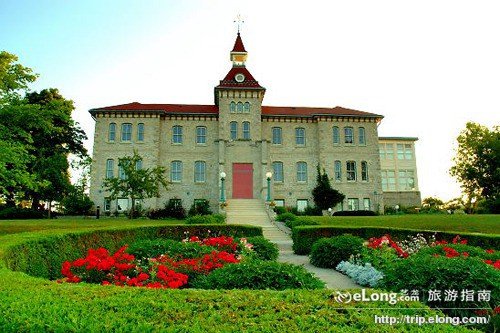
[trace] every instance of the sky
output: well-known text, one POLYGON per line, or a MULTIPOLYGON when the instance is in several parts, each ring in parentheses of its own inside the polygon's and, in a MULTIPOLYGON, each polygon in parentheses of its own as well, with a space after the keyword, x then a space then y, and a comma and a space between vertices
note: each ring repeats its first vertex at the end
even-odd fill
POLYGON ((135 102, 148 103, 212 104, 214 88, 230 69, 229 53, 236 37, 235 17, 239 14, 243 17, 242 38, 249 55, 247 67, 262 86, 267 89, 263 104, 277 106, 343 107, 385 115, 378 132, 380 136, 401 136, 418 137, 416 148, 419 184, 423 197, 434 196, 447 200, 460 195, 460 187, 448 173, 456 147, 456 138, 467 122, 472 121, 491 127, 500 124, 500 44, 498 40, 500 3, 496 0, 465 1, 457 0, 275 1, 240 0, 174 1, 88 0, 84 1, 42 0, 0 0, 0 49, 18 55, 20 63, 34 69, 40 76, 31 89, 58 88, 63 96, 74 101, 76 107, 73 116, 89 136, 86 147, 92 152, 94 122, 87 111, 92 108, 135 102))

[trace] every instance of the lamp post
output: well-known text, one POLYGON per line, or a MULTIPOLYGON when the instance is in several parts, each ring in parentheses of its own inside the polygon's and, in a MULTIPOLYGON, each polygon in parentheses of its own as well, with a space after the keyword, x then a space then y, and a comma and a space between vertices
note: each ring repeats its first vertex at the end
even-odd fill
POLYGON ((271 201, 271 193, 270 184, 272 176, 273 175, 272 172, 268 172, 266 173, 267 185, 267 194, 266 201, 269 202, 271 201))
POLYGON ((226 177, 226 173, 225 172, 221 172, 220 175, 221 183, 221 187, 220 202, 222 202, 222 203, 226 201, 225 196, 225 187, 224 182, 226 177))

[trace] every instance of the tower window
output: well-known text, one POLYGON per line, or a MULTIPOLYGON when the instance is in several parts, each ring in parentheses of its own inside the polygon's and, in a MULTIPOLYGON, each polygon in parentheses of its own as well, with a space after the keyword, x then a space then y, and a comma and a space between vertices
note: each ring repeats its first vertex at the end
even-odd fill
POLYGON ((359 143, 360 145, 364 145, 366 144, 365 129, 364 127, 360 127, 359 130, 359 135, 358 140, 359 138, 359 143))
POLYGON ((250 123, 248 121, 244 121, 242 125, 243 125, 243 139, 248 140, 250 140, 250 123))
POLYGON ((238 126, 237 122, 234 121, 230 123, 230 139, 232 140, 236 140, 238 135, 238 126))
POLYGON ((245 102, 244 105, 244 111, 245 113, 249 113, 250 111, 250 104, 249 102, 245 102))
POLYGON ((368 165, 366 161, 362 161, 361 164, 361 169, 362 181, 368 181, 368 165))
POLYGON ((238 113, 242 113, 243 111, 243 104, 242 102, 238 102, 237 105, 237 111, 238 113))
POLYGON ((236 112, 236 104, 235 102, 231 102, 230 105, 230 112, 234 112, 232 113, 236 112))
POLYGON ((110 123, 109 126, 108 141, 115 141, 116 133, 116 123, 110 123))

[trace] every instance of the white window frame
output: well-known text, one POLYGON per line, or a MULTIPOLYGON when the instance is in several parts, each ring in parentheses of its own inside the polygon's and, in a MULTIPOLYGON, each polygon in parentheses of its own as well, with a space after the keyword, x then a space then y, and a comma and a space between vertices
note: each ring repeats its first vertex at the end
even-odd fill
POLYGON ((300 161, 296 163, 296 176, 297 182, 299 182, 303 183, 307 182, 307 163, 303 161, 300 161))
POLYGON ((195 161, 194 174, 194 182, 197 183, 201 183, 206 182, 206 162, 204 161, 195 161))
POLYGON ((349 127, 344 127, 344 143, 347 144, 354 144, 354 134, 353 127, 347 126, 349 127), (351 133, 348 133, 349 132, 351 133))
POLYGON ((202 144, 200 145, 206 144, 206 140, 207 128, 206 126, 197 126, 196 129, 196 144, 202 144))
POLYGON ((334 177, 335 181, 342 181, 342 163, 340 160, 336 160, 335 162, 334 160, 334 177))
POLYGON ((354 182, 357 180, 357 176, 356 163, 355 161, 346 161, 346 177, 347 181, 354 182), (351 165, 352 167, 349 166, 351 165))
POLYGON ((171 166, 170 175, 171 182, 176 183, 182 182, 183 165, 182 161, 178 160, 175 160, 171 162, 171 166))
POLYGON ((242 130, 243 140, 249 140, 251 139, 250 132, 250 122, 246 121, 245 120, 242 124, 242 130))
POLYGON ((338 126, 333 126, 332 130, 333 142, 334 145, 339 145, 340 143, 340 130, 338 126))
POLYGON ((121 141, 124 142, 131 142, 132 138, 132 124, 130 123, 122 123, 121 128, 121 141))
POLYGON ((231 123, 230 121, 230 139, 233 140, 237 140, 238 136, 238 123, 236 121, 232 121, 231 123))
POLYGON ((283 162, 279 161, 274 161, 273 164, 273 178, 274 182, 278 182, 282 183, 284 181, 284 177, 283 162))
POLYGON ((183 142, 183 127, 179 125, 174 125, 172 128, 172 143, 175 144, 182 144, 183 142))
POLYGON ((297 146, 305 146, 306 144, 306 132, 305 128, 301 127, 297 127, 296 129, 295 127, 295 142, 297 146))
POLYGON ((358 132, 358 141, 360 145, 366 145, 366 132, 364 127, 359 127, 358 132))
POLYGON ((144 123, 138 123, 137 126, 137 141, 140 142, 144 142, 144 137, 145 127, 144 123))
POLYGON ((108 131, 108 141, 113 142, 116 140, 116 123, 113 122, 109 124, 108 131))
POLYGON ((282 128, 280 127, 272 127, 272 144, 277 145, 281 145, 282 143, 282 128))
POLYGON ((107 159, 106 162, 106 169, 105 178, 108 179, 115 177, 114 176, 114 160, 112 159, 107 159))

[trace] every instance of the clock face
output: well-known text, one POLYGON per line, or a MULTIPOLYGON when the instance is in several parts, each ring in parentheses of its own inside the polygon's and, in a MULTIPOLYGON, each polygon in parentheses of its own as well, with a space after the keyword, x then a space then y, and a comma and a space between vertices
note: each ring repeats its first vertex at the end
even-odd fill
POLYGON ((245 76, 243 74, 239 73, 235 75, 235 80, 239 83, 243 82, 245 80, 245 76))

